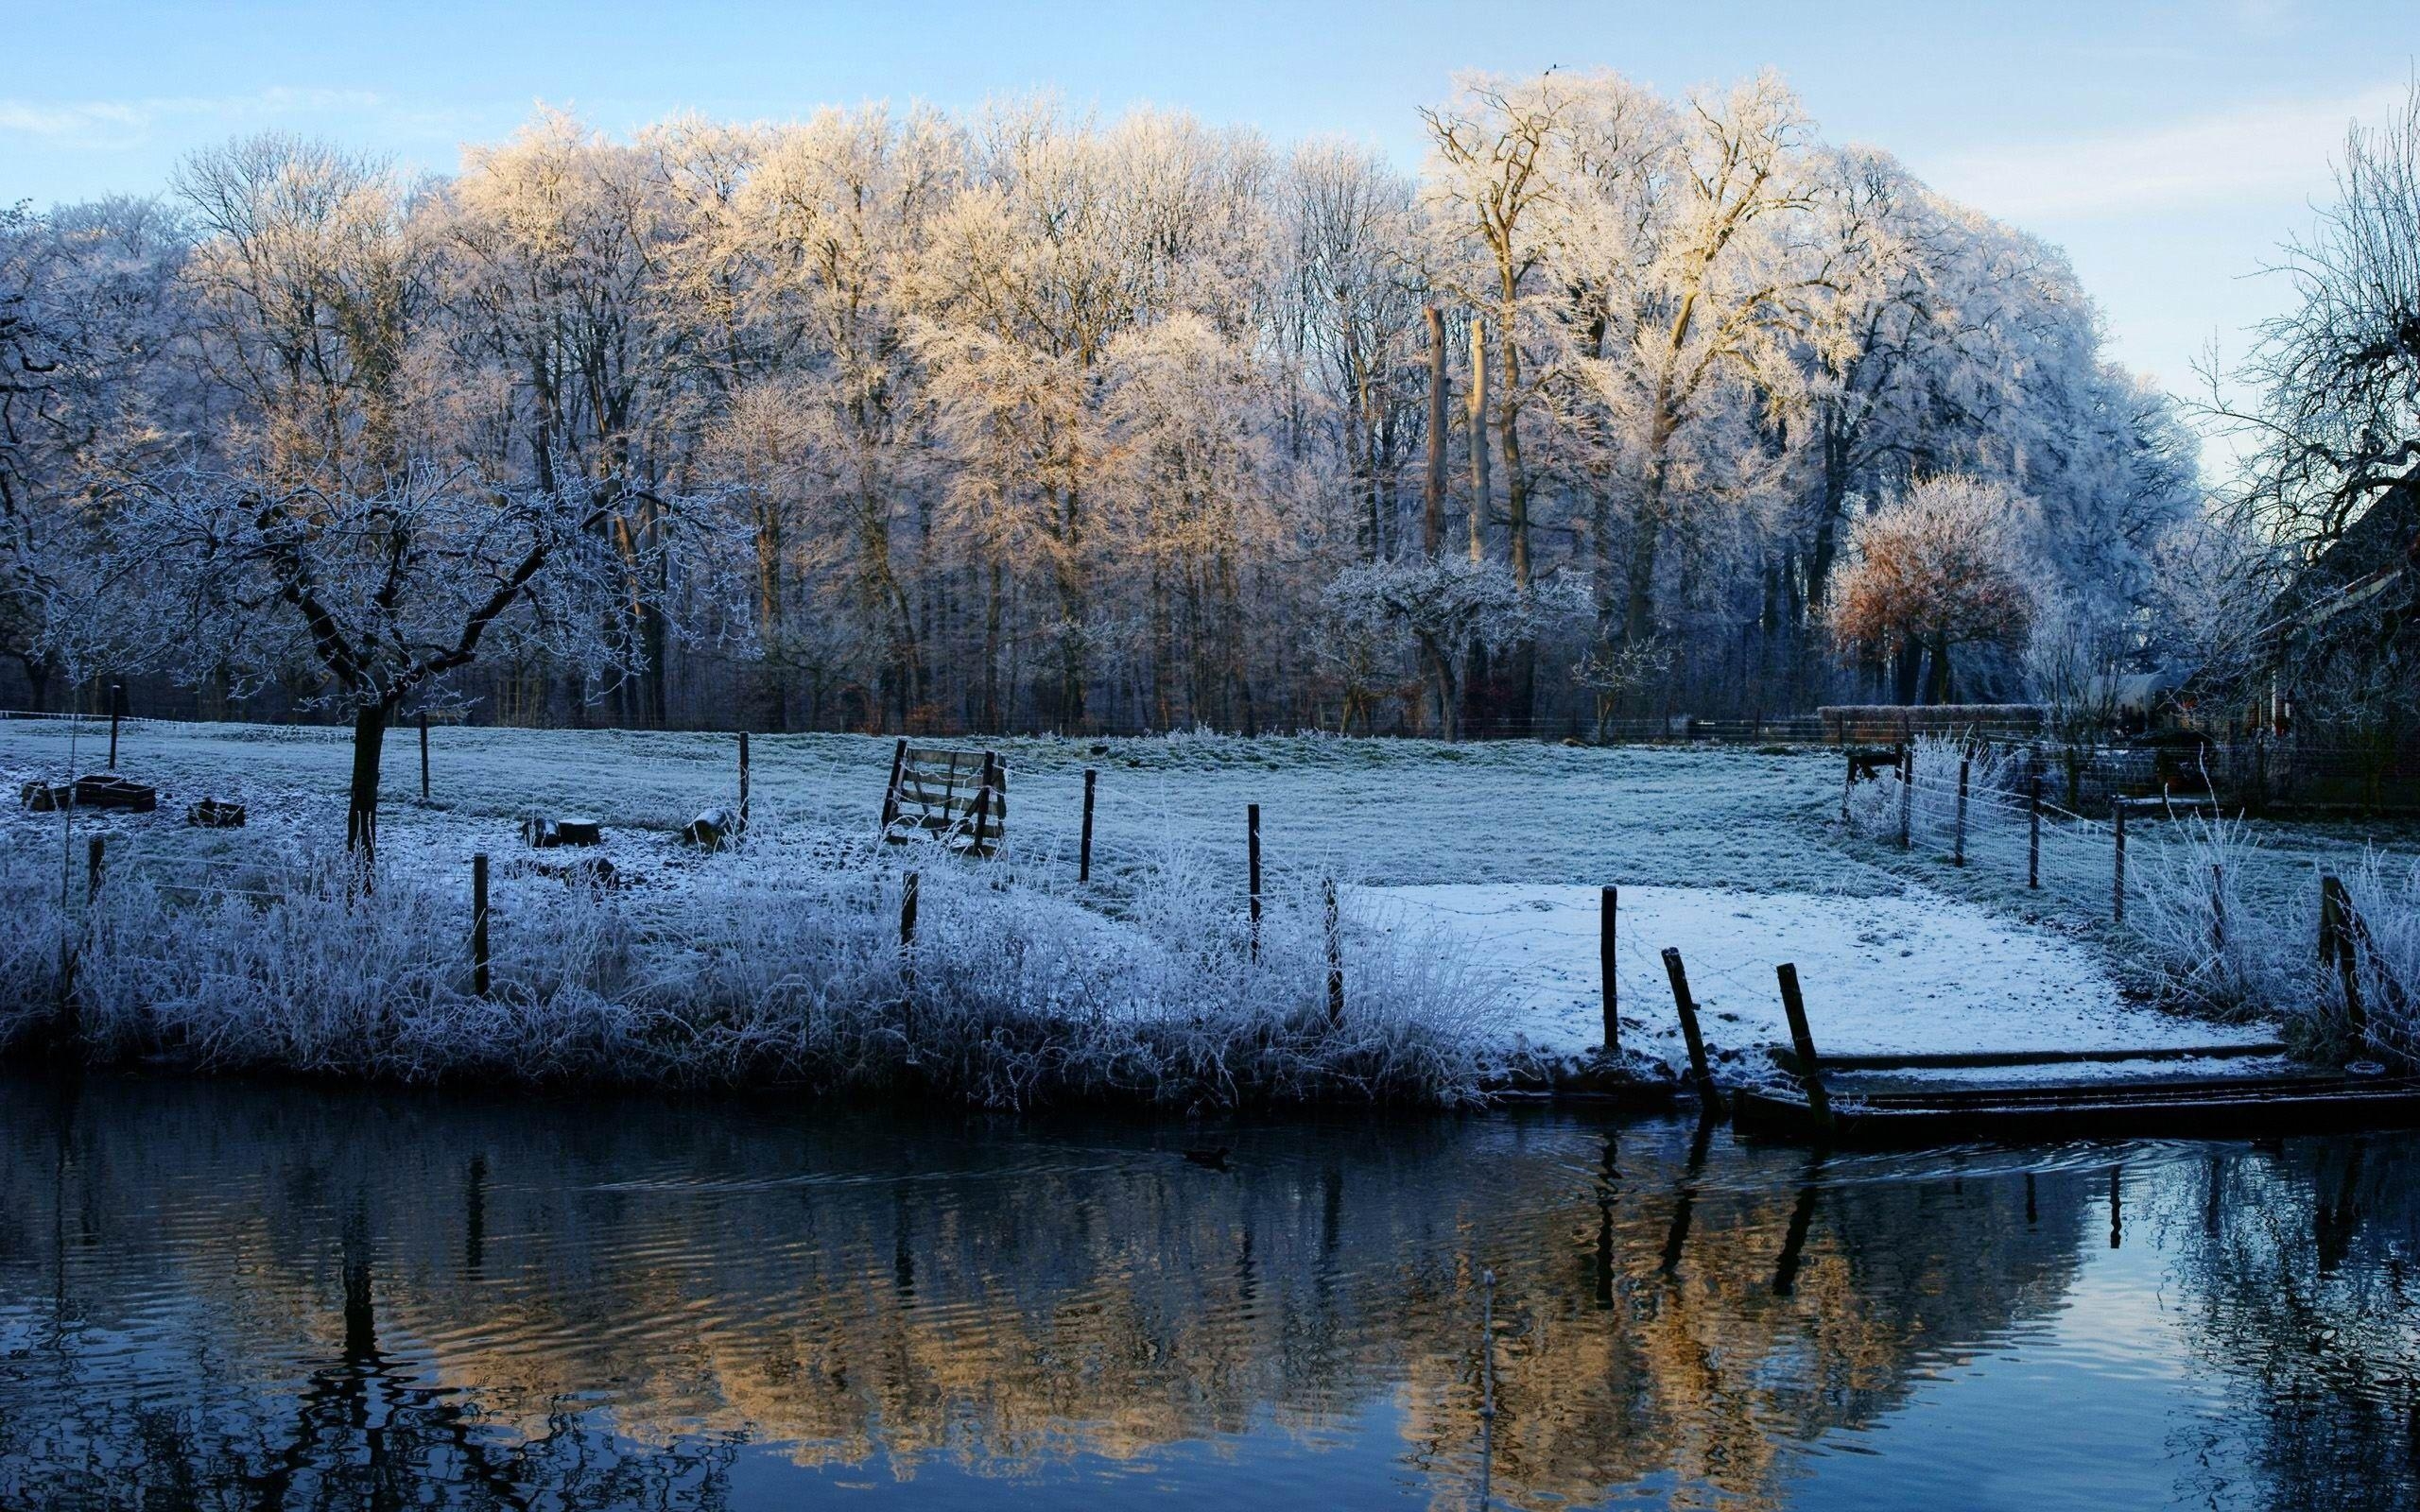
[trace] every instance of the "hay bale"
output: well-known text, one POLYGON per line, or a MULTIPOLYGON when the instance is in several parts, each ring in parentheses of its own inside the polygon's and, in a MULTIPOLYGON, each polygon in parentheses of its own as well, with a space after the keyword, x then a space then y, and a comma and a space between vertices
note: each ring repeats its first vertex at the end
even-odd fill
POLYGON ((566 846, 594 846, 601 843, 601 823, 596 819, 580 817, 564 817, 556 822, 555 828, 559 844, 566 846))

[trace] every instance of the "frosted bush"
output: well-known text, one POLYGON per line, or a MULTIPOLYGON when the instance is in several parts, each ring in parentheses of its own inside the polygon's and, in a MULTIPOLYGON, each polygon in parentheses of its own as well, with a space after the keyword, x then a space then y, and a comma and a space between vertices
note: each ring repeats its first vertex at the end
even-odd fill
MULTIPOLYGON (((1970 841, 1990 830, 2022 821, 2027 790, 2025 755, 2019 747, 1972 743, 1952 735, 1918 734, 1912 739, 1914 790, 1907 795, 1909 833, 1916 844, 1955 833, 1960 765, 1967 762, 1968 795, 1967 830, 1970 841)), ((1894 769, 1875 781, 1853 783, 1849 791, 1849 821, 1852 832, 1868 838, 1896 841, 1901 833, 1902 781, 1894 769)))
POLYGON ((2187 815, 2161 838, 2138 838, 2130 855, 2127 926, 2139 947, 2124 957, 2138 984, 2172 1001, 2200 1009, 2231 1015, 2272 1010, 2292 1017, 2308 1013, 2315 988, 2308 965, 2315 919, 2309 908, 2289 903, 2255 908, 2240 882, 2258 865, 2257 844, 2240 819, 2187 815))
MULTIPOLYGON (((2343 878, 2355 948, 2355 986, 2368 1018, 2373 1042, 2409 1057, 2420 1052, 2420 857, 2405 863, 2372 850, 2343 878)), ((2325 974, 2321 1001, 2341 1024, 2345 1010, 2341 976, 2330 971, 2325 974)))

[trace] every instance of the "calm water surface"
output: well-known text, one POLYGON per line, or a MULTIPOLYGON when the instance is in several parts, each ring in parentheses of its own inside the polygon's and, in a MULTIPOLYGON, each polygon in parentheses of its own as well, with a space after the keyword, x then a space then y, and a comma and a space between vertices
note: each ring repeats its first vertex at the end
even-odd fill
POLYGON ((929 1507, 2027 1507, 2420 1505, 2419 1143, 2406 1137, 1816 1159, 1690 1127, 1535 1114, 1184 1127, 817 1112, 771 1102, 459 1097, 99 1078, 72 1092, 0 1078, 0 1506, 929 1507), (1495 1270, 1494 1421, 1484 1419, 1483 1271, 1495 1270), (1186 1143, 1233 1146, 1227 1173, 1183 1160, 1186 1143))

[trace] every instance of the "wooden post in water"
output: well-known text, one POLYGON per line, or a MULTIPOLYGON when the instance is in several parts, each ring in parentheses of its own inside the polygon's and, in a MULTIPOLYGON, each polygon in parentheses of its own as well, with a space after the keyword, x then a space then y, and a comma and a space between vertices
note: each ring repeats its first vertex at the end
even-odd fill
POLYGON ((1080 884, 1088 883, 1092 858, 1096 790, 1098 773, 1096 769, 1088 767, 1083 770, 1082 816, 1080 848, 1080 884))
POLYGON ((423 710, 418 714, 418 731, 421 796, 424 803, 429 802, 431 795, 429 739, 429 722, 426 711, 423 710))
POLYGON ((1786 963, 1777 968, 1777 977, 1803 1084, 1807 1096, 1810 1111, 1819 1123, 1829 1125, 1831 1117, 1827 1091, 1823 1081, 1820 1064, 1807 1022, 1794 964, 1786 963))
POLYGON ((738 732, 738 786, 737 829, 744 835, 749 826, 751 810, 751 748, 749 732, 744 730, 738 732))
POLYGON ((1600 887, 1600 936, 1599 946, 1601 990, 1602 1043, 1605 1055, 1610 1059, 1619 1054, 1619 1032, 1616 955, 1617 887, 1610 885, 1600 887))
POLYGON ((1964 867, 1971 756, 1962 755, 1960 764, 1956 808, 1953 865, 1964 867))
POLYGON ((104 837, 96 834, 88 839, 88 882, 87 903, 89 909, 97 895, 102 883, 104 871, 104 837))
POLYGON ((1686 1046, 1692 1076, 1700 1093, 1703 1109, 1710 1111, 1719 1106, 1717 1092, 1694 1002, 1686 978, 1682 956, 1677 948, 1666 947, 1662 953, 1686 1046))
POLYGON ((473 985, 475 995, 484 998, 491 992, 489 929, 489 856, 484 853, 475 853, 473 858, 473 921, 472 934, 473 985))
POLYGON ((2038 890, 2041 832, 2041 778, 2037 767, 2030 767, 2028 806, 2029 819, 2029 847, 2028 887, 2038 890))
POLYGON ((1247 805, 1248 843, 1249 947, 1251 959, 1256 964, 1259 958, 1260 928, 1262 915, 1262 882, 1260 806, 1255 802, 1247 805))
POLYGON ((1324 929, 1328 966, 1327 988, 1327 1015, 1330 1027, 1341 1026, 1344 1015, 1344 988, 1340 911, 1336 883, 1332 876, 1324 879, 1324 929))
POLYGON ((2127 801, 2122 796, 2113 797, 2113 920, 2122 924, 2124 918, 2125 887, 2126 834, 2125 819, 2127 801))
POLYGON ((1481 1418, 1491 1420, 1495 1415, 1494 1393, 1493 1303, 1495 1277, 1493 1268, 1482 1272, 1483 1297, 1483 1342, 1481 1418))

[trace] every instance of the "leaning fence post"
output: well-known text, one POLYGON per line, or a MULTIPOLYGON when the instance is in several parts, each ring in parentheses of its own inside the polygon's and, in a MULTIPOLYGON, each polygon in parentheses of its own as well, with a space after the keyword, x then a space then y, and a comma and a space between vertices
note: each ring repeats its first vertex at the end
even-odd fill
POLYGON ((2225 908, 2222 866, 2213 863, 2210 868, 2210 896, 2213 912, 2212 940, 2215 953, 2222 956, 2225 949, 2225 908))
POLYGON ((111 690, 111 722, 108 769, 113 772, 117 767, 119 728, 125 706, 124 689, 122 683, 112 683, 111 690))
POLYGON ((2041 797, 2041 778, 2037 767, 2030 770, 2028 805, 2029 828, 2028 887, 2039 888, 2039 875, 2042 801, 2041 797))
POLYGON ((1617 889, 1611 885, 1600 887, 1600 950, 1602 1043, 1606 1057, 1611 1058, 1619 1054, 1619 1033, 1616 956, 1617 889))
POLYGON ((1844 773, 1841 813, 1843 823, 1850 818, 1851 809, 1850 800, 1856 770, 1856 751, 1843 743, 1844 773))
POLYGON ((2323 966, 2334 965, 2345 1001, 2348 1030, 2357 1043, 2366 1039, 2366 1015, 2360 992, 2356 954, 2350 921, 2351 908, 2348 892, 2336 875, 2322 875, 2319 953, 2323 966))
POLYGON ((1262 878, 1260 807, 1256 802, 1247 805, 1248 845, 1249 947, 1251 959, 1256 964, 1259 958, 1260 929, 1262 915, 1262 878))
POLYGON ((743 835, 749 827, 751 805, 751 751, 749 731, 743 730, 738 732, 738 786, 737 829, 743 835))
POLYGON ((1080 884, 1088 883, 1092 858, 1095 801, 1098 771, 1087 766, 1083 772, 1083 793, 1081 829, 1080 850, 1080 884))
POLYGON ((1965 863, 1965 848, 1971 756, 1962 755, 1960 765, 1957 795, 1953 864, 1962 868, 1965 863))
POLYGON ((424 804, 430 800, 431 794, 429 740, 429 723, 426 710, 422 710, 418 716, 418 732, 421 787, 421 795, 424 804))
POLYGON ((1777 967, 1777 977, 1803 1085, 1806 1093, 1810 1111, 1819 1123, 1829 1125, 1831 1111, 1793 963, 1777 967))
POLYGON ((1340 1026, 1344 1016, 1344 985, 1340 912, 1336 880, 1331 876, 1324 880, 1324 930, 1328 966, 1327 988, 1327 1014, 1330 1028, 1340 1026))
POLYGON ((1693 998, 1687 981, 1681 953, 1675 947, 1666 947, 1662 954, 1683 1031, 1693 1078, 1699 1090, 1703 1108, 1710 1110, 1717 1106, 1717 1092, 1693 998))
POLYGON ((489 856, 484 853, 475 853, 473 858, 473 919, 472 934, 473 985, 475 995, 484 998, 491 994, 489 927, 489 856))
POLYGON ((2121 796, 2113 796, 2113 921, 2123 923, 2124 917, 2126 842, 2125 817, 2128 801, 2121 796))

